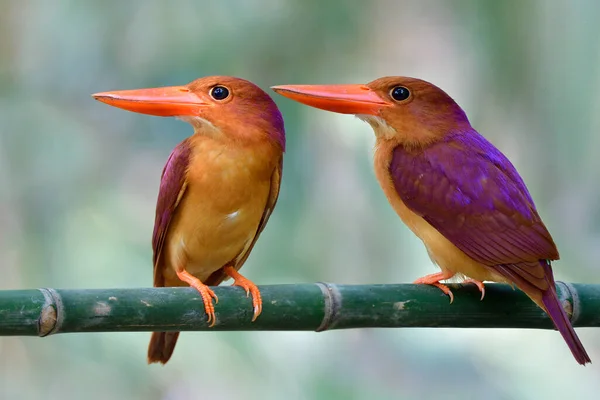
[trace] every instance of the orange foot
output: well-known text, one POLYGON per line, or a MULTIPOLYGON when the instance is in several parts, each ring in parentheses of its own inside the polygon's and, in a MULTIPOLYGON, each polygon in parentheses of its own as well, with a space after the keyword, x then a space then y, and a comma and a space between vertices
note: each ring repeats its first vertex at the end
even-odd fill
POLYGON ((246 295, 252 294, 252 301, 254 312, 252 320, 253 323, 262 312, 262 299, 258 287, 252 282, 243 276, 234 268, 230 266, 224 267, 224 272, 229 276, 235 280, 232 286, 240 286, 246 291, 246 295))
POLYGON ((481 292, 481 296, 480 300, 484 300, 483 299, 485 295, 485 287, 484 282, 473 279, 467 279, 463 281, 463 284, 472 283, 476 285, 480 291, 481 292))
POLYGON ((439 281, 448 279, 452 278, 455 274, 448 271, 443 271, 438 273, 427 275, 418 279, 412 283, 417 284, 425 284, 434 286, 439 288, 442 292, 450 297, 450 304, 452 303, 454 298, 453 294, 449 288, 445 285, 440 283, 439 281))
POLYGON ((209 327, 213 327, 216 321, 215 310, 212 300, 214 298, 216 303, 218 303, 218 298, 214 292, 210 288, 204 284, 197 278, 188 273, 185 269, 177 272, 179 279, 187 283, 192 287, 196 289, 200 294, 204 304, 205 311, 208 316, 207 322, 209 325, 209 327))

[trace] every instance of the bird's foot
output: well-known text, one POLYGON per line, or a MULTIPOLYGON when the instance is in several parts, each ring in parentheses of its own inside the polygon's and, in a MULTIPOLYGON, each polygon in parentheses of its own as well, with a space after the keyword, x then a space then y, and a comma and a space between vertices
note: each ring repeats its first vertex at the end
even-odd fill
POLYGON ((262 299, 258 287, 252 282, 243 276, 234 268, 230 266, 224 267, 224 272, 229 276, 235 280, 232 286, 239 286, 246 291, 246 296, 252 295, 252 301, 254 313, 253 314, 252 322, 254 322, 261 313, 262 311, 262 299))
POLYGON ((450 300, 450 304, 454 301, 454 296, 451 290, 445 285, 439 282, 441 281, 452 278, 455 274, 447 271, 443 271, 438 273, 427 275, 418 279, 413 282, 415 284, 425 284, 434 286, 438 288, 445 294, 449 296, 450 300))
POLYGON ((483 299, 485 295, 485 287, 484 282, 473 279, 467 279, 462 282, 463 284, 472 283, 476 285, 480 291, 481 292, 481 296, 480 300, 484 300, 483 299))
POLYGON ((190 274, 186 270, 176 271, 179 279, 187 283, 194 288, 199 292, 204 304, 205 311, 208 317, 207 322, 209 325, 209 327, 213 327, 216 321, 215 310, 212 300, 214 297, 215 303, 218 303, 218 298, 214 292, 214 291, 204 284, 197 278, 190 274))

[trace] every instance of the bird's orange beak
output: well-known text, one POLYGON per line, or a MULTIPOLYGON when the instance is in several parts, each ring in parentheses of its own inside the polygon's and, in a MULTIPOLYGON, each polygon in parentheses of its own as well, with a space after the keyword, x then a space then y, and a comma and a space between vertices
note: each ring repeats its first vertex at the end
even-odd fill
POLYGON ((167 117, 176 116, 191 116, 198 115, 200 108, 210 105, 195 94, 186 86, 173 86, 171 87, 166 87, 142 89, 117 91, 97 93, 92 95, 95 99, 110 105, 130 111, 150 115, 167 117))
POLYGON ((378 115, 381 108, 391 105, 371 89, 364 85, 284 85, 282 86, 273 86, 272 89, 279 94, 309 106, 329 111, 346 114, 357 114, 378 115))

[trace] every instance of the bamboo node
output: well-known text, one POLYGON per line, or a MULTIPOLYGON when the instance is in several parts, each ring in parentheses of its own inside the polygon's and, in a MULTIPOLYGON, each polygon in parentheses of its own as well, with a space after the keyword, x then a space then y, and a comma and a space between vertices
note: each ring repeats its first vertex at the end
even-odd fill
POLYGON ((43 295, 45 300, 41 310, 37 325, 38 329, 38 336, 43 337, 57 332, 60 324, 59 320, 62 318, 62 312, 63 308, 62 301, 59 294, 53 289, 45 288, 41 288, 40 291, 43 295))
POLYGON ((567 313, 572 324, 579 318, 581 310, 581 305, 577 290, 572 284, 560 281, 556 281, 556 286, 561 288, 561 292, 562 296, 560 296, 561 304, 567 313))
POLYGON ((320 282, 315 283, 322 291, 324 298, 324 315, 321 323, 315 332, 325 331, 332 328, 337 321, 337 317, 342 304, 342 297, 339 290, 335 284, 320 282))
POLYGON ((47 336, 52 331, 56 324, 57 319, 56 310, 53 305, 48 305, 43 307, 38 324, 38 328, 39 336, 42 337, 47 336))

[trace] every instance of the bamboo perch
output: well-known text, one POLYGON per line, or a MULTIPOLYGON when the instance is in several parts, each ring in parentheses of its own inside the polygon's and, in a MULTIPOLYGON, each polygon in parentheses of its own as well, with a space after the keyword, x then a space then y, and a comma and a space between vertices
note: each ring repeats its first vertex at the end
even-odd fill
MULTIPOLYGON (((0 335, 43 336, 59 333, 84 332, 198 331, 270 330, 275 331, 322 331, 336 329, 388 327, 519 328, 552 329, 552 324, 546 315, 520 291, 503 284, 487 284, 485 300, 480 302, 480 292, 472 285, 449 285, 455 294, 454 304, 449 304, 449 299, 436 288, 423 285, 402 284, 386 285, 342 285, 319 283, 315 284, 273 285, 260 287, 264 305, 262 314, 255 322, 251 322, 252 312, 251 301, 239 287, 213 287, 220 301, 216 307, 217 324, 212 328, 208 328, 202 302, 194 288, 84 289, 80 290, 40 289, 0 291, 0 335)), ((600 327, 600 285, 556 283, 559 295, 575 327, 600 327)))

